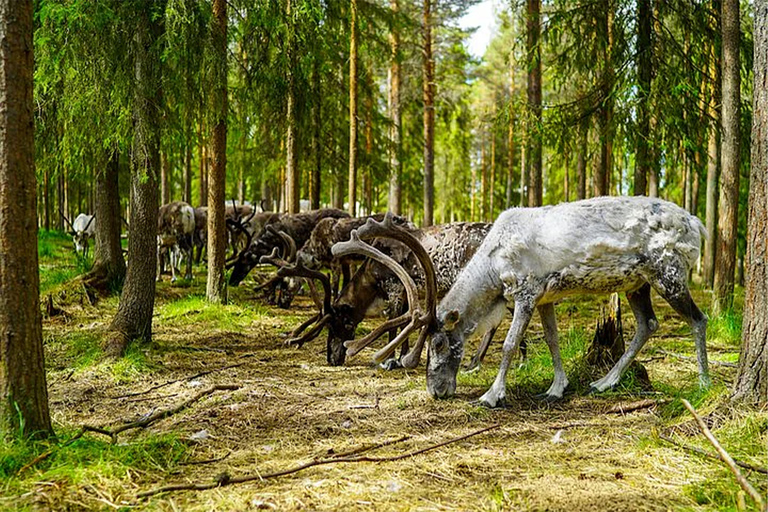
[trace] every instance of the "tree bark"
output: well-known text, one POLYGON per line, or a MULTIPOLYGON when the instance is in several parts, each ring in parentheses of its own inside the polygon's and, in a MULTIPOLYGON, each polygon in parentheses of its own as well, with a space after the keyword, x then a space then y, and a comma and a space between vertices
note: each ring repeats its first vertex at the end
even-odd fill
POLYGON ((401 215, 401 176, 402 172, 401 153, 401 136, 402 122, 400 98, 401 68, 399 58, 400 37, 397 18, 399 11, 398 0, 390 0, 390 9, 394 19, 390 33, 390 64, 388 73, 389 87, 388 104, 391 124, 390 129, 389 174, 389 186, 388 209, 397 215, 401 215))
POLYGON ((528 206, 541 206, 543 197, 542 170, 542 144, 540 128, 542 117, 541 61, 541 52, 539 43, 541 27, 540 18, 541 0, 527 0, 527 47, 529 71, 528 76, 527 93, 529 116, 528 145, 529 149, 527 158, 529 173, 528 206))
POLYGON ((288 90, 286 114, 286 123, 287 127, 286 138, 286 205, 285 212, 290 213, 299 213, 300 195, 300 173, 298 167, 298 157, 296 144, 297 127, 295 73, 297 72, 294 28, 292 8, 292 0, 287 0, 288 36, 288 42, 287 47, 289 67, 288 74, 288 90))
POLYGON ((720 67, 716 57, 716 47, 712 43, 710 50, 709 71, 713 79, 710 85, 710 96, 708 104, 708 112, 711 119, 709 123, 707 153, 706 208, 706 225, 709 236, 705 242, 704 259, 704 282, 707 287, 712 288, 714 284, 716 241, 717 237, 717 218, 718 184, 720 161, 719 132, 719 107, 720 97, 718 84, 720 80, 720 67))
POLYGON ((485 134, 484 130, 481 128, 482 133, 480 137, 481 150, 480 171, 480 222, 487 222, 488 200, 488 171, 486 147, 485 134))
POLYGON ((587 167, 588 136, 589 126, 589 118, 585 118, 580 121, 578 134, 579 140, 579 146, 577 160, 577 167, 576 171, 577 175, 577 200, 586 199, 587 167))
POLYGON ((146 343, 150 341, 155 292, 158 200, 158 178, 160 163, 159 147, 160 143, 160 109, 162 104, 161 75, 161 59, 158 42, 164 31, 164 18, 156 14, 164 9, 164 2, 145 1, 137 2, 133 18, 135 22, 133 52, 135 77, 133 115, 134 132, 132 158, 130 217, 131 234, 128 247, 129 256, 125 282, 116 314, 110 326, 105 348, 107 354, 113 356, 122 355, 130 342, 137 341, 146 343))
POLYGON ((733 297, 735 270, 739 196, 740 140, 740 118, 739 111, 740 97, 739 26, 739 0, 722 0, 722 110, 721 114, 722 128, 721 154, 722 164, 720 183, 719 213, 715 273, 715 286, 714 309, 716 313, 730 310, 733 303, 733 297))
POLYGON ((351 216, 356 216, 356 201, 357 161, 358 154, 357 141, 358 137, 357 132, 357 82, 358 78, 357 67, 357 0, 351 0, 350 5, 350 56, 349 79, 349 162, 348 185, 348 210, 351 216))
POLYGON ((432 25, 431 0, 424 0, 423 5, 422 31, 423 47, 423 102, 424 170, 424 181, 423 185, 424 195, 424 213, 423 226, 429 226, 433 225, 434 203, 434 128, 435 121, 434 100, 435 93, 434 84, 434 65, 432 43, 432 25))
POLYGON ((321 183, 322 157, 322 144, 321 140, 322 130, 322 114, 321 110, 322 100, 322 93, 319 66, 319 60, 317 57, 313 63, 312 82, 313 86, 312 121, 312 149, 314 158, 311 170, 309 174, 310 179, 309 188, 310 209, 316 209, 320 207, 321 183))
POLYGON ((495 134, 492 129, 490 134, 491 138, 491 147, 490 166, 488 190, 489 198, 489 213, 488 218, 490 222, 495 218, 494 213, 495 202, 494 201, 494 190, 496 178, 495 167, 496 169, 496 145, 495 134))
POLYGON ((170 203, 169 177, 170 165, 168 158, 167 152, 163 151, 161 154, 161 167, 160 200, 162 205, 170 203))
POLYGON ((34 156, 33 79, 33 2, 29 0, 0 0, 0 117, 0 436, 11 438, 18 435, 37 437, 47 437, 53 434, 50 418, 45 375, 40 307, 37 242, 36 187, 34 156))
POLYGON ((514 52, 510 51, 509 62, 509 70, 510 86, 508 130, 507 136, 508 140, 507 178, 505 209, 512 207, 512 196, 514 180, 514 122, 513 101, 515 85, 514 52))
POLYGON ((214 55, 214 86, 213 103, 214 121, 212 143, 212 165, 208 180, 208 238, 207 254, 208 266, 206 293, 207 301, 215 303, 223 303, 226 299, 224 289, 225 281, 224 266, 226 255, 225 198, 225 188, 227 157, 226 153, 227 139, 227 9, 226 0, 213 0, 212 43, 214 55))
POLYGON ((121 217, 118 181, 119 161, 119 153, 116 149, 110 152, 106 167, 96 174, 94 186, 96 199, 94 212, 95 218, 95 254, 93 267, 85 279, 90 286, 107 291, 116 291, 122 286, 126 271, 126 267, 122 252, 120 236, 121 232, 121 217))
POLYGON ((751 163, 746 263, 747 271, 741 351, 737 376, 733 392, 733 400, 766 404, 768 400, 768 3, 756 2, 754 9, 754 79, 751 163))
POLYGON ((600 153, 593 177, 594 196, 601 196, 610 194, 610 177, 612 170, 612 130, 611 126, 613 101, 611 96, 613 83, 612 50, 613 37, 612 32, 613 19, 612 6, 609 5, 608 9, 601 21, 604 25, 605 35, 605 45, 603 51, 603 56, 601 84, 603 91, 602 105, 598 114, 598 122, 600 134, 600 153))
POLYGON ((649 98, 652 76, 652 60, 653 48, 651 44, 652 20, 651 0, 638 0, 637 6, 638 10, 638 34, 637 47, 638 69, 638 126, 636 134, 636 156, 634 180, 634 195, 645 195, 647 187, 647 178, 650 168, 649 140, 650 134, 650 111, 649 98))

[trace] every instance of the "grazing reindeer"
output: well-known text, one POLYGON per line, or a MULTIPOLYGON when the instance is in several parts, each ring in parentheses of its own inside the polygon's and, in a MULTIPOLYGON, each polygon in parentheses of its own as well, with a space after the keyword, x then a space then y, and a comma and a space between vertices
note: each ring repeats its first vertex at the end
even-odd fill
MULTIPOLYGON (((409 324, 409 314, 400 315, 404 300, 416 294, 409 294, 407 286, 397 275, 390 260, 394 261, 412 280, 424 285, 428 291, 427 296, 436 301, 437 294, 445 293, 450 287, 462 266, 469 260, 488 232, 490 225, 483 223, 456 223, 419 229, 410 225, 398 226, 388 213, 381 223, 370 218, 363 227, 351 232, 364 238, 378 238, 373 245, 389 259, 365 260, 335 300, 331 301, 330 284, 323 283, 324 274, 312 274, 301 265, 280 269, 279 275, 299 275, 320 279, 326 292, 321 314, 314 316, 314 325, 302 336, 297 336, 312 324, 306 323, 293 332, 294 338, 287 341, 299 346, 318 335, 327 325, 327 362, 332 365, 342 365, 347 355, 353 356, 384 334, 409 324), (385 323, 363 338, 352 341, 357 327, 365 317, 379 314, 384 310, 389 318, 385 323), (423 268, 431 269, 433 260, 436 270, 424 272, 423 268)), ((386 361, 407 338, 407 333, 395 338, 373 356, 376 362, 386 361)), ((420 340, 414 349, 398 362, 387 362, 390 368, 400 365, 410 368, 417 366, 424 340, 420 340)), ((362 253, 354 247, 345 247, 344 243, 336 243, 331 250, 336 259, 362 253)), ((495 327, 484 332, 492 338, 495 327)))
POLYGON ((283 239, 277 234, 281 231, 293 239, 297 247, 302 245, 308 240, 315 225, 324 218, 331 217, 340 218, 349 217, 349 213, 339 210, 330 208, 295 214, 286 214, 274 219, 265 226, 256 236, 252 234, 247 237, 246 248, 239 253, 234 261, 228 263, 227 267, 232 269, 229 282, 230 285, 236 286, 245 278, 252 268, 259 264, 262 256, 269 256, 275 248, 283 247, 283 239), (274 229, 266 229, 267 225, 274 229))
POLYGON ((172 282, 176 282, 176 268, 183 252, 186 259, 186 268, 185 279, 192 279, 192 258, 193 238, 196 226, 195 211, 190 205, 181 201, 176 201, 160 207, 158 217, 157 280, 160 281, 161 259, 164 250, 168 250, 170 257, 170 263, 172 275, 172 282))
POLYGON ((74 223, 70 223, 66 216, 65 217, 62 212, 62 216, 71 229, 70 233, 73 238, 73 242, 76 254, 82 253, 83 258, 87 258, 89 250, 89 245, 90 239, 94 238, 95 234, 95 216, 81 213, 76 217, 74 223))
POLYGON ((700 243, 706 232, 700 220, 672 203, 648 197, 600 197, 592 199, 546 207, 510 209, 501 214, 483 243, 440 303, 428 348, 427 389, 434 398, 445 398, 454 395, 458 369, 467 336, 498 318, 510 302, 514 305, 513 320, 504 342, 502 362, 494 384, 479 400, 484 406, 495 407, 504 402, 506 376, 514 349, 519 344, 535 310, 540 314, 555 373, 554 381, 546 394, 547 399, 560 399, 568 384, 560 356, 554 306, 556 301, 573 294, 625 292, 636 319, 637 330, 626 352, 605 376, 591 384, 592 391, 600 392, 615 386, 625 370, 658 326, 651 304, 651 288, 655 289, 692 327, 696 347, 700 385, 709 385, 705 339, 707 319, 692 300, 687 285, 688 271, 698 258, 700 243))

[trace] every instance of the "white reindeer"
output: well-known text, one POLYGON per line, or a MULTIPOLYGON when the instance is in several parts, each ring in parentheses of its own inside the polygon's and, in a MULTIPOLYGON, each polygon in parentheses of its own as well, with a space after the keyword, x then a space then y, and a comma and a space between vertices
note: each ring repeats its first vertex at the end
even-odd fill
POLYGON ((95 216, 82 213, 80 213, 71 225, 72 230, 71 232, 76 253, 82 253, 83 257, 87 258, 89 250, 89 242, 95 235, 95 216))
POLYGON ((626 352, 605 376, 590 385, 594 391, 601 392, 616 385, 624 371, 658 326, 649 297, 653 287, 692 327, 696 347, 700 385, 709 385, 705 339, 707 319, 691 299, 687 283, 688 270, 697 260, 702 237, 706 237, 705 228, 699 219, 670 202, 646 197, 601 197, 547 207, 510 209, 501 214, 484 241, 437 308, 437 327, 428 344, 427 387, 432 397, 445 398, 455 394, 456 376, 463 353, 465 340, 475 331, 485 329, 500 318, 510 303, 514 305, 513 320, 503 345, 502 363, 493 385, 480 399, 481 404, 493 408, 504 402, 506 377, 515 348, 519 345, 534 311, 538 308, 554 367, 554 380, 546 395, 549 400, 561 398, 568 383, 560 356, 554 306, 556 301, 573 294, 625 292, 637 322, 637 330, 626 352))

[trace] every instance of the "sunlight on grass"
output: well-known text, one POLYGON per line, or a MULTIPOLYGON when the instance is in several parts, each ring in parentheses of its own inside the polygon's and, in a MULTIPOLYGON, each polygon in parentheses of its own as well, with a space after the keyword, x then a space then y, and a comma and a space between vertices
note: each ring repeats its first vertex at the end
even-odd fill
POLYGON ((738 347, 741 343, 742 323, 742 316, 733 311, 729 311, 717 316, 710 318, 707 327, 707 339, 708 343, 715 342, 721 343, 725 345, 738 347))
POLYGON ((173 326, 194 325, 202 329, 221 329, 246 328, 262 320, 267 314, 266 309, 257 304, 242 305, 238 304, 229 304, 225 305, 209 303, 203 296, 190 296, 157 307, 157 314, 161 323, 173 326))
MULTIPOLYGON (((75 433, 71 431, 60 433, 60 442, 32 442, 24 440, 0 441, 0 477, 4 483, 4 495, 21 494, 39 488, 39 481, 55 482, 61 489, 71 485, 80 487, 97 484, 103 489, 112 482, 118 492, 123 491, 118 482, 123 479, 130 478, 131 474, 162 471, 174 468, 179 462, 187 457, 188 446, 174 434, 155 435, 127 443, 113 444, 103 437, 88 434, 67 447, 61 445, 75 433), (18 474, 19 470, 34 459, 39 454, 52 449, 52 454, 46 459, 36 464, 34 468, 18 474)), ((35 504, 15 503, 13 508, 27 506, 31 509, 39 509, 50 504, 36 500, 35 504)))
POLYGON ((50 353, 60 364, 64 364, 67 368, 78 370, 89 367, 97 362, 102 353, 99 337, 96 333, 90 332, 77 331, 61 336, 48 336, 45 343, 47 348, 50 353))

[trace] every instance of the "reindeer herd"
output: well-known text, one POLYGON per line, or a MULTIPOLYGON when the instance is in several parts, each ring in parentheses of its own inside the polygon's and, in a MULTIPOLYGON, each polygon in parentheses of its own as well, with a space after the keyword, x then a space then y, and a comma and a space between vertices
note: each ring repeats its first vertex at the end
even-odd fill
MULTIPOLYGON (((700 220, 672 203, 648 197, 602 197, 540 208, 514 208, 503 212, 493 224, 462 222, 419 228, 405 218, 389 214, 351 218, 345 211, 329 208, 294 214, 271 213, 234 201, 225 208, 230 256, 227 261, 230 285, 239 285, 256 265, 271 265, 277 268, 273 277, 256 288, 268 302, 286 309, 305 286, 318 311, 289 334, 286 344, 299 347, 326 332, 326 358, 329 365, 341 365, 386 334, 389 340, 373 354, 373 360, 387 369, 418 367, 426 345, 427 390, 435 399, 453 396, 467 338, 479 333, 484 338, 467 368, 479 366, 503 317, 511 311, 512 322, 504 340, 500 368, 492 386, 479 400, 484 406, 495 407, 504 403, 506 375, 515 352, 522 349, 523 336, 535 311, 539 313, 554 368, 554 380, 543 399, 561 399, 568 383, 560 354, 554 304, 572 294, 625 292, 636 321, 636 332, 625 353, 604 377, 590 384, 594 392, 611 389, 658 326, 650 298, 652 288, 692 327, 701 386, 709 385, 705 340, 707 319, 692 300, 687 281, 689 270, 699 257, 699 246, 706 233, 700 220), (357 326, 367 317, 384 316, 384 321, 370 333, 356 339, 357 326)), ((192 262, 202 260, 207 238, 207 209, 176 201, 160 208, 158 220, 158 280, 167 261, 174 281, 179 264, 185 262, 185 278, 192 279, 192 262)), ((71 226, 76 247, 86 251, 94 220, 81 214, 71 226)))

